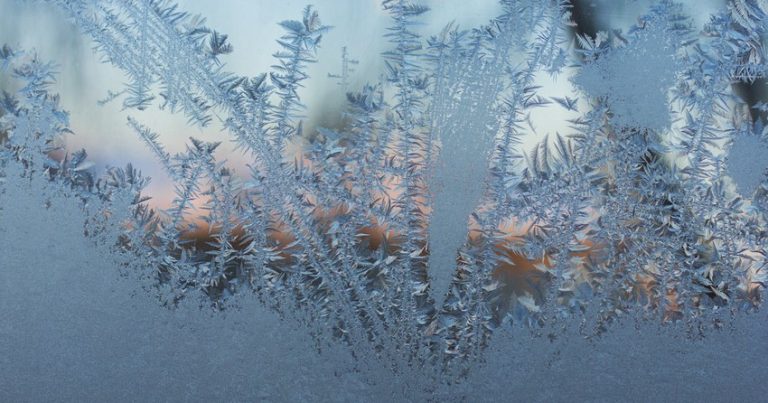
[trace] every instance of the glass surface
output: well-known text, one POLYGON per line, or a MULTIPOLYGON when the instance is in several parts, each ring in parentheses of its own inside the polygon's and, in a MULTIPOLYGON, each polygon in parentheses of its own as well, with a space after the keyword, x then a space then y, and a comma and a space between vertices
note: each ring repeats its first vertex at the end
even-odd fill
POLYGON ((253 1, 77 0, 0 2, 0 174, 0 401, 220 401, 468 401, 765 400, 766 317, 762 305, 768 278, 768 95, 765 51, 768 5, 764 0, 637 1, 539 0, 382 0, 253 1))

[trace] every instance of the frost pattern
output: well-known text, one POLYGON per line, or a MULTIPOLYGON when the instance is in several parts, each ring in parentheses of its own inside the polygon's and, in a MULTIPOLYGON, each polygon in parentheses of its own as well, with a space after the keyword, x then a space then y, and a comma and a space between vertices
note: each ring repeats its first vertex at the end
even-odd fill
MULTIPOLYGON (((110 95, 129 109, 144 109, 161 99, 160 107, 185 114, 193 125, 205 125, 218 118, 241 149, 252 157, 250 177, 240 178, 213 154, 219 144, 191 139, 185 152, 170 156, 151 129, 132 117, 127 121, 176 182, 176 198, 165 212, 150 210, 141 191, 148 182, 131 166, 93 173, 84 150, 59 157, 58 139, 67 133, 67 116, 46 88, 53 78, 51 66, 26 53, 2 47, 0 66, 21 88, 0 102, 3 172, 47 179, 84 204, 84 234, 137 261, 163 303, 173 306, 190 297, 221 310, 237 302, 237 295, 252 289, 266 305, 307 325, 319 344, 340 339, 359 357, 376 356, 397 373, 422 367, 461 371, 480 357, 494 331, 518 322, 536 329, 582 316, 585 334, 599 333, 623 315, 685 324, 694 333, 721 326, 728 313, 758 309, 767 280, 766 233, 768 178, 749 196, 729 189, 727 146, 736 133, 756 131, 743 111, 750 107, 732 93, 731 83, 766 77, 762 40, 768 20, 764 1, 734 0, 696 36, 676 3, 660 0, 629 33, 580 37, 574 53, 568 49, 569 3, 563 0, 502 0, 503 14, 485 26, 465 32, 451 26, 425 42, 412 28, 429 8, 404 0, 385 0, 382 4, 393 20, 386 34, 392 48, 383 54, 387 81, 347 93, 349 125, 336 130, 318 129, 317 140, 299 155, 290 155, 291 146, 303 138, 301 90, 323 34, 328 31, 313 8, 307 6, 299 20, 280 22, 284 32, 272 71, 245 78, 225 72, 220 56, 233 51, 225 35, 204 26, 202 18, 183 13, 170 1, 54 1, 97 45, 98 53, 129 76, 127 87, 110 95), (532 109, 558 106, 578 113, 576 98, 588 100, 567 135, 552 134, 527 153, 519 149, 532 109), (574 81, 584 91, 549 100, 540 95, 536 79, 571 66, 579 71, 574 81), (192 203, 203 201, 208 241, 201 245, 190 241, 192 203)), ((340 87, 348 90, 351 59, 344 51, 340 87)), ((729 152, 738 154, 741 146, 736 141, 729 152)))
POLYGON ((669 105, 666 95, 673 85, 679 66, 675 59, 675 45, 663 27, 654 25, 640 31, 630 38, 631 42, 616 32, 614 40, 626 45, 613 48, 608 48, 606 42, 610 40, 604 35, 598 35, 595 39, 578 37, 582 47, 594 51, 588 58, 596 58, 589 61, 580 71, 575 81, 592 97, 603 98, 613 114, 614 124, 618 127, 642 127, 661 130, 669 126, 669 105))
POLYGON ((727 162, 728 170, 728 175, 737 183, 738 191, 742 194, 749 195, 754 194, 768 175, 768 130, 758 125, 755 127, 748 127, 746 132, 733 137, 728 153, 728 158, 727 162))

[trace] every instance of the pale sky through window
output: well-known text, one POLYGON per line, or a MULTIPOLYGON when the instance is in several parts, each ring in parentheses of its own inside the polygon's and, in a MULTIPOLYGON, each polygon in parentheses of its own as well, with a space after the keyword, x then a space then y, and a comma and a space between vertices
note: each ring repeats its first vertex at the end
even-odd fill
MULTIPOLYGON (((156 132, 171 153, 182 151, 190 135, 209 141, 224 140, 220 153, 237 167, 248 162, 231 152, 230 138, 215 123, 204 129, 190 127, 183 116, 151 107, 144 111, 121 111, 121 99, 100 107, 93 106, 111 90, 118 90, 126 80, 120 71, 100 60, 91 50, 92 43, 52 8, 40 3, 15 0, 0 0, 0 41, 21 49, 35 49, 42 59, 59 64, 56 90, 63 95, 62 104, 71 114, 71 126, 76 135, 67 137, 67 148, 72 151, 85 148, 99 171, 108 163, 121 166, 131 162, 153 179, 147 191, 154 196, 154 205, 166 206, 173 197, 171 182, 145 146, 126 124, 126 116, 133 116, 156 132), (21 27, 36 26, 34 32, 21 27)), ((340 69, 341 47, 347 46, 350 57, 360 61, 351 79, 353 90, 366 82, 375 82, 384 69, 379 54, 389 46, 382 37, 389 22, 378 0, 235 0, 220 1, 180 0, 179 9, 205 16, 210 27, 228 35, 235 51, 222 58, 228 70, 239 75, 252 76, 267 71, 275 61, 272 54, 279 49, 276 40, 283 32, 277 22, 300 17, 302 9, 310 3, 317 9, 324 24, 334 27, 322 40, 317 63, 308 70, 311 76, 300 96, 307 105, 307 128, 334 125, 344 104, 344 98, 333 79, 327 78, 328 73, 337 73, 340 69)), ((438 33, 448 23, 452 22, 467 30, 486 23, 499 13, 500 8, 496 0, 430 0, 423 2, 432 7, 419 30, 425 38, 438 33)), ((626 29, 646 10, 650 0, 618 1, 595 0, 579 2, 587 5, 602 25, 626 29)), ((538 110, 532 116, 535 133, 528 136, 523 147, 530 148, 546 134, 567 131, 565 120, 571 117, 560 108, 538 110)), ((555 80, 543 76, 537 81, 545 95, 556 96, 571 86, 567 71, 555 80)), ((718 8, 720 0, 691 0, 684 3, 697 9, 690 13, 698 25, 703 23, 709 14, 718 8)))

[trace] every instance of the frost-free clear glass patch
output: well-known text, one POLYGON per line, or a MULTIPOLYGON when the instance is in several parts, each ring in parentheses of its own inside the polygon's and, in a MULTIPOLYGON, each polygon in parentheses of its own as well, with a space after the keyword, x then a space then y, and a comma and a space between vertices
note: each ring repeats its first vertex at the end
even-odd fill
POLYGON ((679 400, 763 398, 768 391, 754 374, 766 370, 765 317, 760 311, 768 278, 768 97, 765 43, 768 27, 768 4, 764 0, 650 1, 515 0, 489 1, 324 0, 305 7, 295 1, 220 2, 148 0, 0 1, 0 185, 0 400, 205 400, 314 401, 469 400, 679 400))

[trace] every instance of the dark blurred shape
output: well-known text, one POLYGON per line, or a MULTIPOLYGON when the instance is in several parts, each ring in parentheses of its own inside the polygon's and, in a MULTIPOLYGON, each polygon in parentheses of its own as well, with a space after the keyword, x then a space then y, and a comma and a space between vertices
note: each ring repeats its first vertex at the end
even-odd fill
POLYGON ((603 7, 598 6, 594 0, 572 0, 572 18, 575 23, 573 30, 574 34, 589 35, 587 36, 594 37, 598 31, 606 31, 610 28, 600 21, 599 15, 603 7))
POLYGON ((765 121, 768 117, 768 113, 757 110, 754 106, 759 102, 768 103, 768 81, 764 78, 759 78, 752 82, 745 82, 739 81, 733 84, 734 92, 740 97, 749 105, 750 113, 753 123, 759 119, 765 121))

